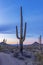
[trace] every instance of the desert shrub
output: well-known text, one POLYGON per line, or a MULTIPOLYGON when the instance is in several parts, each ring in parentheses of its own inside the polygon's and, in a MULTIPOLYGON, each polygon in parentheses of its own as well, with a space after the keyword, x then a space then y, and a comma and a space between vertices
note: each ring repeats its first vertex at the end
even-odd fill
POLYGON ((34 61, 35 61, 37 65, 43 65, 43 54, 38 52, 35 54, 35 57, 34 61))
POLYGON ((13 56, 17 58, 19 55, 18 51, 16 50, 15 49, 14 54, 13 56))
POLYGON ((2 51, 2 47, 0 45, 0 51, 2 51))
POLYGON ((25 62, 25 65, 29 64, 26 62, 25 62))
POLYGON ((22 57, 18 57, 18 59, 22 60, 26 60, 22 57))

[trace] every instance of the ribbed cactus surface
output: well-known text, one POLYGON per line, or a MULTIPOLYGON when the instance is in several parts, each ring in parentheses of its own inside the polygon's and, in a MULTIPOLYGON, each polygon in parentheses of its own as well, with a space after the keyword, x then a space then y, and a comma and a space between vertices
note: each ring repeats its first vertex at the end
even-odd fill
POLYGON ((19 38, 18 31, 18 27, 16 25, 16 35, 17 37, 20 41, 20 52, 23 53, 23 43, 25 39, 26 35, 26 25, 27 23, 25 21, 24 33, 23 30, 23 20, 22 11, 22 7, 20 7, 20 36, 19 38))

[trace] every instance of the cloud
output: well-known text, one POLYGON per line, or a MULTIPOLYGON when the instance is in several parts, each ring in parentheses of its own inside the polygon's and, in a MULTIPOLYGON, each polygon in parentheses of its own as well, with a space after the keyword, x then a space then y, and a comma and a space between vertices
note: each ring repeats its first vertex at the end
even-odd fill
POLYGON ((15 28, 16 28, 14 24, 9 24, 7 25, 0 25, 0 33, 15 33, 15 28))
MULTIPOLYGON (((31 37, 31 36, 33 37, 34 35, 35 37, 38 35, 42 34, 43 35, 43 12, 42 11, 43 9, 40 7, 40 5, 38 5, 38 2, 36 1, 36 3, 35 3, 35 1, 34 2, 32 1, 33 3, 31 3, 31 1, 28 1, 28 3, 27 3, 27 1, 22 1, 21 5, 23 3, 23 5, 22 6, 23 6, 23 10, 24 12, 23 13, 24 20, 23 21, 27 21, 27 37, 31 37), (26 7, 25 7, 25 4, 28 4, 29 3, 29 5, 27 6, 27 5, 26 5, 26 7), (39 10, 38 7, 40 7, 39 10), (23 2, 25 2, 25 4, 23 2), (36 4, 37 3, 37 5, 36 4), (30 6, 30 5, 32 5, 30 6), (36 6, 38 6, 36 7, 36 6), (30 2, 30 3, 29 3, 30 2), (24 6, 23 6, 24 5, 24 6), (35 5, 35 6, 34 5, 35 5), (28 6, 29 6, 29 7, 28 6)), ((17 25, 18 26, 18 29, 20 31, 20 29, 19 29, 19 24, 20 24, 20 18, 19 17, 20 17, 19 12, 18 12, 20 9, 19 9, 19 6, 21 1, 20 0, 18 5, 18 1, 17 1, 16 0, 14 2, 9 0, 7 1, 2 1, 3 2, 3 7, 0 10, 1 11, 0 21, 1 23, 0 23, 1 26, 0 26, 0 31, 1 33, 17 33, 15 32, 15 26, 17 25), (5 25, 1 25, 1 24, 5 24, 5 25), (9 4, 11 4, 9 5, 9 4), (8 1, 9 1, 9 2, 8 1), (11 23, 11 24, 10 24, 11 23)), ((40 3, 40 2, 39 2, 40 3)), ((42 5, 41 5, 42 6, 42 5)))
POLYGON ((39 34, 31 33, 32 34, 28 33, 26 35, 27 38, 32 38, 30 37, 34 38, 38 38, 40 35, 39 34))

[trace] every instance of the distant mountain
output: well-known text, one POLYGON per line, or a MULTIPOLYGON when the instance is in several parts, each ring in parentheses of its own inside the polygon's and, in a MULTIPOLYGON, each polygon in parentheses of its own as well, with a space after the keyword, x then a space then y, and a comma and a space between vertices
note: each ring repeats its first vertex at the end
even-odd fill
POLYGON ((43 44, 40 45, 38 42, 35 42, 30 46, 34 49, 38 49, 39 51, 41 47, 43 50, 43 44))
MULTIPOLYGON (((5 48, 15 48, 21 46, 18 44, 9 44, 2 42, 0 42, 0 46, 4 47, 5 48)), ((32 43, 34 44, 27 45, 23 45, 24 48, 30 48, 31 47, 36 49, 37 47, 37 49, 40 48, 40 44, 37 42, 32 43)), ((43 44, 41 44, 42 49, 43 48, 43 44)))
MULTIPOLYGON (((31 45, 34 46, 40 46, 40 44, 41 43, 35 42, 31 45)), ((43 44, 41 44, 42 47, 43 45, 43 44)))
POLYGON ((38 46, 41 45, 37 42, 35 42, 31 45, 34 46, 38 46))
POLYGON ((2 42, 0 42, 0 45, 1 47, 6 49, 7 48, 13 48, 15 46, 2 42))
POLYGON ((6 45, 6 43, 2 42, 0 42, 0 45, 6 45))

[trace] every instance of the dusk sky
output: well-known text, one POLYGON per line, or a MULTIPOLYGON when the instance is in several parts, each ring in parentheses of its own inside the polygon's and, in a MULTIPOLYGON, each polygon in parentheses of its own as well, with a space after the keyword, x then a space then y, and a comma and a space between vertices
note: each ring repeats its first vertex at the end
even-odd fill
MULTIPOLYGON (((22 6, 23 20, 24 24, 22 25, 26 24, 24 23, 27 22, 27 26, 26 35, 26 39, 25 43, 34 43, 32 42, 40 40, 38 39, 41 34, 42 36, 42 42, 43 40, 43 0, 0 0, 0 41, 4 40, 3 39, 3 38, 7 39, 8 42, 6 43, 17 43, 18 39, 16 37, 16 24, 18 27, 19 32, 20 30, 20 6, 22 6)), ((24 26, 22 27, 24 28, 24 26)))

